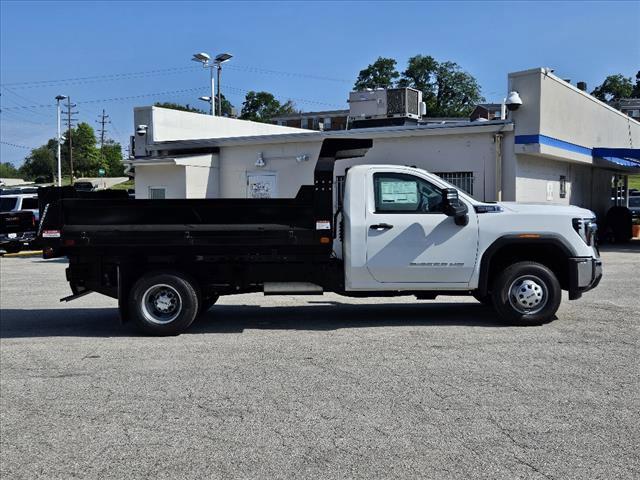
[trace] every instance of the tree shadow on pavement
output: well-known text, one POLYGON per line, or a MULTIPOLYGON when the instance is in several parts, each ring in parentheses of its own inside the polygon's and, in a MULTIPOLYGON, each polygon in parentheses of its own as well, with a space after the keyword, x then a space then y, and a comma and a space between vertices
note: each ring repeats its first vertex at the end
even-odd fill
MULTIPOLYGON (((191 334, 216 333, 241 333, 247 329, 328 331, 349 328, 364 328, 418 326, 424 327, 439 326, 502 327, 507 326, 499 321, 494 311, 480 304, 472 303, 443 303, 431 304, 425 303, 403 304, 345 304, 333 302, 316 302, 300 306, 217 305, 197 319, 186 333, 191 334)), ((55 337, 117 337, 138 335, 131 324, 122 325, 116 308, 78 308, 41 310, 3 309, 0 313, 0 338, 55 337)))

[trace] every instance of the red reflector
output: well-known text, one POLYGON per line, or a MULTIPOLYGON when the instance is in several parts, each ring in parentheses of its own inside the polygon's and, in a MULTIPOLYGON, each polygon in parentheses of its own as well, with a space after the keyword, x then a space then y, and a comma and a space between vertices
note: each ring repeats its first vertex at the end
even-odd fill
POLYGON ((63 245, 66 246, 74 246, 76 242, 75 241, 74 239, 64 239, 63 241, 63 245))

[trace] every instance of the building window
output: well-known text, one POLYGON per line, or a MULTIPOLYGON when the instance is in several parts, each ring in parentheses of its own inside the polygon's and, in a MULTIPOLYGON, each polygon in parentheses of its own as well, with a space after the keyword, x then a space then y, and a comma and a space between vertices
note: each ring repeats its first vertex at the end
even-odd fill
POLYGON ((151 199, 165 199, 166 197, 166 187, 149 187, 149 190, 148 188, 149 193, 148 198, 151 199))
POLYGON ((458 188, 473 196, 473 187, 474 181, 473 172, 440 172, 435 174, 442 178, 444 180, 452 184, 458 188))
POLYGON ((566 198, 567 191, 566 188, 566 176, 562 175, 561 175, 559 180, 560 184, 559 195, 560 198, 566 198))
POLYGON ((332 121, 331 117, 325 117, 324 120, 324 130, 331 130, 332 125, 332 121))

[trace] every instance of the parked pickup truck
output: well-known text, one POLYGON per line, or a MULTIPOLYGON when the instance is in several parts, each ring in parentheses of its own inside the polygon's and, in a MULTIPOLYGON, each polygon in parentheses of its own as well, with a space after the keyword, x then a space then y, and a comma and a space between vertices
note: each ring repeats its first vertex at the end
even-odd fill
POLYGON ((20 251, 24 246, 29 245, 35 240, 36 234, 36 221, 34 213, 29 210, 20 211, 0 212, 0 249, 8 253, 14 253, 20 251))
POLYGON ((494 308, 500 318, 517 325, 539 325, 553 319, 561 300, 561 290, 568 290, 569 299, 576 299, 599 283, 603 270, 595 243, 596 229, 593 212, 575 207, 478 202, 435 175, 420 169, 394 165, 363 165, 349 168, 343 188, 333 189, 333 168, 335 160, 363 155, 373 142, 365 139, 325 139, 314 172, 314 184, 301 187, 295 199, 216 199, 146 200, 74 198, 74 190, 54 188, 41 191, 42 220, 40 233, 47 257, 68 256, 67 278, 73 291, 66 301, 95 291, 118 299, 122 320, 134 322, 144 333, 160 335, 177 334, 187 329, 199 313, 211 307, 221 295, 263 291, 265 295, 320 294, 327 291, 354 297, 414 295, 421 300, 443 295, 471 295, 494 308))

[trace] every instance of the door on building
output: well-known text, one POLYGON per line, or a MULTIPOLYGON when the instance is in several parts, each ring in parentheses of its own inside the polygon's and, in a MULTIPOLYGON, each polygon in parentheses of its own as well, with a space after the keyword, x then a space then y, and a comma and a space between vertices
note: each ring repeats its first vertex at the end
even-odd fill
POLYGON ((470 281, 475 266, 477 254, 478 230, 476 213, 469 204, 469 223, 464 226, 456 225, 454 219, 442 213, 442 195, 439 187, 416 175, 393 172, 378 172, 373 175, 373 204, 367 208, 366 237, 367 270, 378 283, 429 283, 465 284, 470 281))
POLYGON ((247 198, 254 198, 258 199, 265 198, 277 198, 277 172, 247 172, 247 198))

